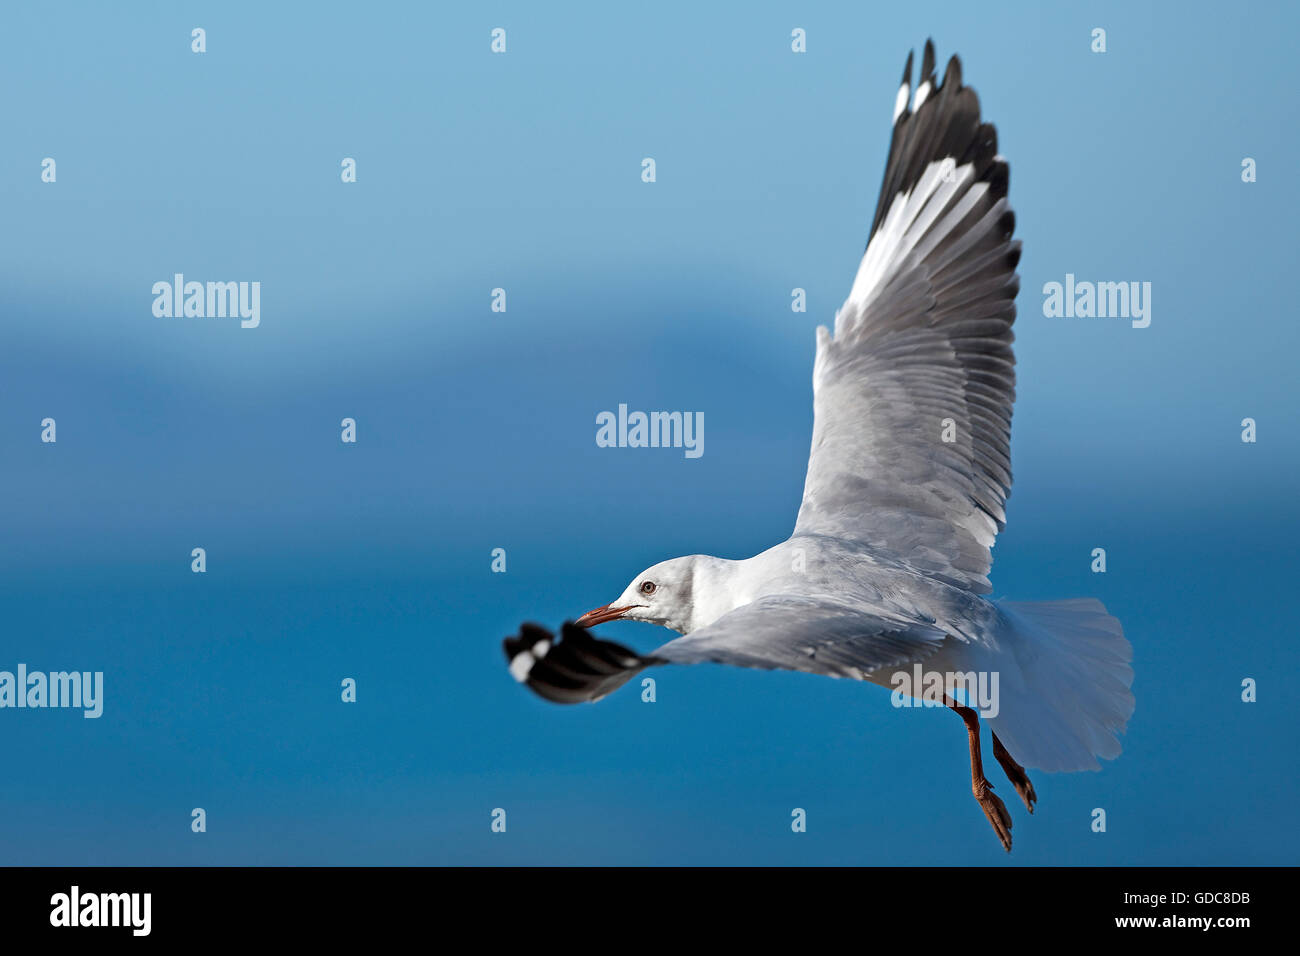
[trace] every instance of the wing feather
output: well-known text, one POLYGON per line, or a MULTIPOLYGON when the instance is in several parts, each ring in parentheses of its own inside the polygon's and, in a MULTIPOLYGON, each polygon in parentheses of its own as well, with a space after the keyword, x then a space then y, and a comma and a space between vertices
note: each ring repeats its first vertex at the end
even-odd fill
POLYGON ((727 613, 713 623, 667 643, 652 653, 654 658, 678 664, 709 662, 764 669, 781 669, 860 679, 870 671, 922 659, 938 648, 946 636, 942 628, 912 619, 898 618, 846 605, 830 596, 769 595, 727 613))
POLYGON ((962 83, 960 62, 952 57, 941 84, 935 87, 933 44, 927 43, 914 107, 906 107, 911 58, 904 77, 888 160, 870 238, 848 299, 837 315, 834 338, 820 329, 814 376, 814 432, 808 472, 795 534, 822 534, 857 541, 937 578, 978 593, 989 593, 990 550, 1005 521, 1005 503, 1011 489, 1010 428, 1015 394, 1014 323, 1020 243, 1012 238, 1015 220, 1007 200, 1008 166, 997 152, 996 128, 981 121, 978 96, 962 83))

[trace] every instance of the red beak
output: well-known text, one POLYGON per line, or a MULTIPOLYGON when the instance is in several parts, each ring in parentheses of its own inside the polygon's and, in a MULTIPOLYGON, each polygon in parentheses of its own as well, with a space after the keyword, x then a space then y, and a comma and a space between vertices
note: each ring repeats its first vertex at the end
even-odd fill
POLYGON ((618 619, 627 611, 636 605, 617 607, 606 605, 587 612, 576 620, 576 624, 583 627, 590 627, 602 623, 618 619))

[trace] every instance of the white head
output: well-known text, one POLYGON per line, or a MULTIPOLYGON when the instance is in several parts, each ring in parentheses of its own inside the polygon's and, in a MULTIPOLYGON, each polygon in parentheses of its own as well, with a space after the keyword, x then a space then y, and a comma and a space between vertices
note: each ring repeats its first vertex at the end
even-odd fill
POLYGON ((578 625, 586 627, 613 620, 635 620, 657 624, 682 633, 690 630, 694 607, 695 574, 698 556, 692 555, 673 559, 656 564, 637 575, 619 597, 611 603, 588 612, 576 620, 578 625))

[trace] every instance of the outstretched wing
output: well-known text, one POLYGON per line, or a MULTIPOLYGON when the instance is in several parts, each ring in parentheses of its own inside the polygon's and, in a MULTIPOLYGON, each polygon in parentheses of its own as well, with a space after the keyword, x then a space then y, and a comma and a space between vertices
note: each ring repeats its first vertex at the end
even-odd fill
POLYGON ((870 671, 920 660, 938 648, 946 636, 942 629, 922 622, 896 619, 850 607, 828 597, 770 595, 729 612, 713 623, 663 645, 652 653, 655 659, 678 664, 713 662, 753 668, 793 670, 838 677, 862 678, 870 671))
POLYGON ((1010 431, 1015 381, 1012 345, 1020 242, 1012 240, 1015 218, 1007 202, 1008 166, 998 154, 995 127, 981 121, 978 97, 962 84, 960 61, 950 59, 941 85, 935 86, 933 45, 927 41, 919 84, 911 101, 911 55, 898 94, 890 153, 871 235, 849 297, 837 316, 834 339, 820 327, 814 375, 815 415, 811 455, 795 534, 823 534, 864 543, 934 577, 978 593, 988 593, 992 544, 1005 522, 1004 504, 1011 488, 1010 431))
POLYGON ((571 621, 564 624, 560 642, 546 629, 526 622, 515 637, 506 638, 502 645, 513 677, 545 699, 558 703, 594 702, 611 693, 647 667, 672 663, 689 664, 709 661, 743 667, 792 670, 839 677, 863 678, 870 671, 923 659, 940 646, 946 633, 935 626, 858 610, 825 598, 779 595, 766 597, 728 613, 712 624, 667 643, 649 655, 642 655, 619 643, 599 638, 571 621))

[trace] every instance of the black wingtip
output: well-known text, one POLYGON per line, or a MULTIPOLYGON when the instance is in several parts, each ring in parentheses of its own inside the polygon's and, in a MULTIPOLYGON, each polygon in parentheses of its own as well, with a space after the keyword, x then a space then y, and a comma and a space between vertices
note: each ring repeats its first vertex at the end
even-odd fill
POLYGON ((995 201, 1008 195, 1009 189, 1009 166, 1004 160, 996 160, 990 164, 984 178, 988 183, 990 198, 995 201))
POLYGON ((923 83, 928 79, 932 79, 936 61, 935 54, 935 50, 932 39, 927 39, 924 51, 920 76, 919 83, 923 83))
MULTIPOLYGON (((993 124, 981 121, 981 106, 976 90, 965 85, 961 57, 954 54, 947 60, 942 84, 938 83, 934 75, 936 60, 934 42, 932 38, 926 40, 921 61, 921 72, 913 81, 910 109, 899 90, 889 154, 869 238, 875 236, 896 197, 913 189, 931 163, 949 159, 959 166, 970 164, 974 167, 974 179, 988 184, 990 201, 996 201, 1006 196, 1008 187, 1008 169, 998 152, 997 133, 993 124)), ((914 54, 908 53, 909 73, 914 54)))
POLYGON ((527 672, 537 660, 545 656, 553 637, 551 633, 539 625, 526 621, 521 627, 518 635, 505 638, 501 644, 511 673, 519 680, 523 680, 522 673, 525 677, 527 672))
POLYGON ((619 687, 644 668, 663 661, 653 657, 644 657, 616 642, 598 639, 588 630, 569 620, 561 629, 562 638, 557 644, 552 633, 534 624, 523 624, 518 636, 506 638, 503 645, 511 675, 543 698, 558 703, 578 703, 598 700, 619 687))
POLYGON ((943 83, 945 89, 950 89, 955 92, 960 89, 962 85, 962 69, 960 60, 958 56, 953 55, 948 62, 945 72, 943 83))
POLYGON ((910 87, 911 83, 914 57, 914 51, 909 51, 901 79, 901 85, 910 87))

